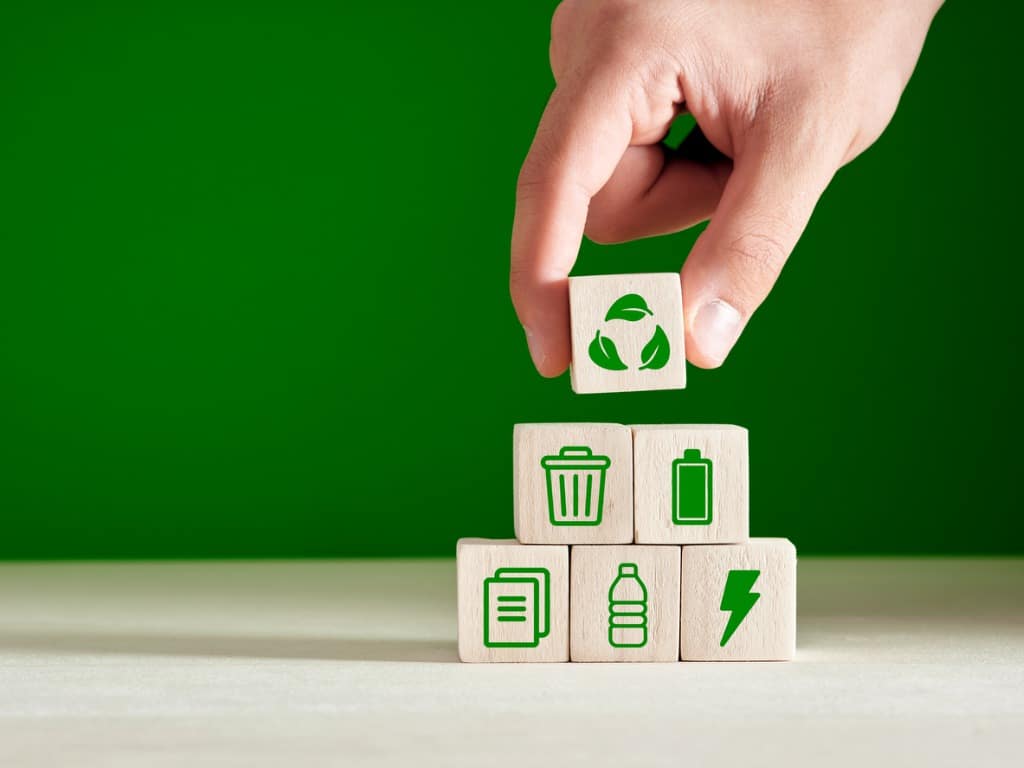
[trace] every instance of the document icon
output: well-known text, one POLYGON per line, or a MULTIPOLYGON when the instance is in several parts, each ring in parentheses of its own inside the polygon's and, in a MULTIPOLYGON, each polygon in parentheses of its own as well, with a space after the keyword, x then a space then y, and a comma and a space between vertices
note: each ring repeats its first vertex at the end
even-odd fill
POLYGON ((484 579, 483 592, 484 632, 483 642, 486 647, 536 647, 542 638, 548 636, 550 615, 550 573, 546 568, 498 568, 493 577, 484 579))

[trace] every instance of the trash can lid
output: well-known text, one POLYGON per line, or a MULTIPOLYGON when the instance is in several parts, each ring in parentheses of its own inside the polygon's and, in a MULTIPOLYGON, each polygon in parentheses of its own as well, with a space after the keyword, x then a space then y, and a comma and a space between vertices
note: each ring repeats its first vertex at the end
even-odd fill
POLYGON ((564 446, 559 451, 558 455, 552 455, 544 456, 541 461, 541 466, 546 469, 603 469, 610 466, 610 458, 606 456, 594 455, 588 446, 564 446))

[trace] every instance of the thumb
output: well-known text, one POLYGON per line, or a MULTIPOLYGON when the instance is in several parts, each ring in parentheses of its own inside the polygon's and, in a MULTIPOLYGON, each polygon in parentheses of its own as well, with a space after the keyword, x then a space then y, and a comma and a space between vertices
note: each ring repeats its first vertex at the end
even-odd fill
POLYGON ((748 320, 768 295, 808 221, 814 207, 840 163, 832 160, 832 153, 816 148, 790 146, 778 148, 753 143, 738 157, 712 220, 695 244, 681 271, 687 333, 686 343, 688 360, 699 367, 713 368, 723 364, 748 320))

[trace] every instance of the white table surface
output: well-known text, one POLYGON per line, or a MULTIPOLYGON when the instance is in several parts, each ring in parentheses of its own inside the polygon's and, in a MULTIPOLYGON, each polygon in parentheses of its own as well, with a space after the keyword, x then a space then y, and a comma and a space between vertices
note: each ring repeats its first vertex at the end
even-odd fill
POLYGON ((413 766, 551 765, 555 766, 852 765, 1024 766, 1024 559, 800 559, 798 659, 792 663, 466 665, 456 662, 454 564, 450 560, 0 564, 0 766, 288 765, 413 766))

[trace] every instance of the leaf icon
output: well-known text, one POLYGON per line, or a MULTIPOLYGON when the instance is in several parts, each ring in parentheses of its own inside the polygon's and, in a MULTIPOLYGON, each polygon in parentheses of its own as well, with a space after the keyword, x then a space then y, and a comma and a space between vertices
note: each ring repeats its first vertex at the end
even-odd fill
POLYGON ((643 298, 637 294, 626 294, 615 301, 611 306, 606 314, 605 321, 618 319, 633 322, 643 319, 646 315, 654 315, 643 298))
POLYGON ((655 370, 663 368, 668 362, 670 355, 670 345, 666 334, 659 324, 651 339, 641 351, 641 363, 640 370, 655 370))
POLYGON ((604 369, 616 371, 627 370, 627 366, 622 361, 613 342, 610 338, 601 336, 598 330, 594 339, 590 344, 588 350, 590 358, 595 364, 604 369))

